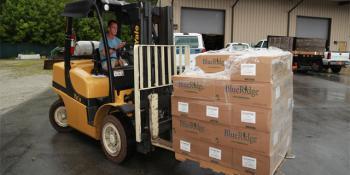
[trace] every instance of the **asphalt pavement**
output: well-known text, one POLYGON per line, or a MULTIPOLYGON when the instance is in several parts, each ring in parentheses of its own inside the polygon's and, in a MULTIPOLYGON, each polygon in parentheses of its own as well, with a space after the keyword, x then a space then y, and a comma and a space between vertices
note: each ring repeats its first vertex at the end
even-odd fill
MULTIPOLYGON (((101 148, 100 143, 76 131, 64 134, 58 133, 51 127, 48 118, 49 107, 57 97, 48 87, 46 90, 17 105, 13 106, 4 113, 0 113, 0 174, 7 175, 20 175, 24 174, 47 175, 75 175, 82 174, 86 175, 101 174, 110 175, 114 174, 133 175, 185 175, 189 174, 210 175, 215 173, 207 169, 203 169, 193 162, 179 162, 175 160, 174 153, 165 150, 159 149, 149 155, 135 154, 128 161, 121 165, 114 164, 106 159, 101 148)), ((347 175, 350 171, 350 78, 348 73, 335 74, 325 73, 310 73, 308 74, 295 74, 294 79, 294 97, 295 103, 293 119, 293 139, 292 149, 297 158, 287 160, 280 169, 287 175, 347 175)), ((1 103, 5 104, 7 99, 1 99, 1 103)))

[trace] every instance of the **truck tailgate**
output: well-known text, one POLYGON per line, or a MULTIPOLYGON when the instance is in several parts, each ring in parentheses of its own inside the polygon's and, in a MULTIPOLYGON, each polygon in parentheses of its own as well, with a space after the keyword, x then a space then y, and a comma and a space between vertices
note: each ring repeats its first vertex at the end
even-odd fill
POLYGON ((331 59, 328 61, 342 61, 349 62, 349 60, 350 56, 349 58, 350 53, 342 52, 343 53, 339 52, 332 52, 331 55, 331 59))

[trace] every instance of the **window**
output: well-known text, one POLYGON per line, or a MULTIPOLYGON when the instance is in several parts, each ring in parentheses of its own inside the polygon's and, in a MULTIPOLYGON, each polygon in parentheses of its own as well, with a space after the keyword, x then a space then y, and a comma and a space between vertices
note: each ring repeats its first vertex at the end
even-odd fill
POLYGON ((255 46, 256 48, 260 48, 262 45, 263 41, 259 41, 255 46))
POLYGON ((199 47, 198 38, 197 36, 176 36, 175 39, 175 45, 189 45, 191 49, 192 48, 197 48, 199 47))
POLYGON ((262 48, 267 48, 268 46, 268 42, 266 41, 264 41, 262 48))
POLYGON ((240 51, 248 49, 250 47, 248 45, 240 44, 233 44, 231 48, 232 51, 240 51))

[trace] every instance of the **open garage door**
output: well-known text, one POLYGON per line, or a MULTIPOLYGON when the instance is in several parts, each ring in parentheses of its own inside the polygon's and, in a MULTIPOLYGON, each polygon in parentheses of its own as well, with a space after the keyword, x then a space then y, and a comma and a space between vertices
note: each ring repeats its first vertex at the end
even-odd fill
POLYGON ((225 11, 221 10, 197 9, 199 8, 181 8, 181 32, 186 33, 199 33, 203 34, 204 43, 207 50, 215 50, 220 49, 224 47, 224 27, 225 11))
POLYGON ((330 35, 330 31, 331 21, 329 18, 320 18, 310 17, 298 16, 297 19, 296 32, 296 36, 298 37, 315 38, 319 38, 326 39, 327 41, 327 47, 329 48, 330 35))

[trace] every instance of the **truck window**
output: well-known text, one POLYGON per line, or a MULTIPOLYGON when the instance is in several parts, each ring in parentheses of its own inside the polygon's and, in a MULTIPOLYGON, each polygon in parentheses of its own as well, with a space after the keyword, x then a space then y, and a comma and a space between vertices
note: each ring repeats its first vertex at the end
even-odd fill
POLYGON ((192 48, 198 48, 199 46, 198 37, 196 36, 175 36, 175 45, 189 45, 191 49, 192 48))
POLYGON ((263 41, 259 41, 255 46, 257 48, 261 48, 263 41))
POLYGON ((262 48, 267 48, 268 47, 268 43, 269 42, 265 41, 264 40, 262 48))
POLYGON ((233 46, 232 44, 231 50, 236 51, 240 51, 250 48, 246 45, 240 44, 234 44, 233 46))

